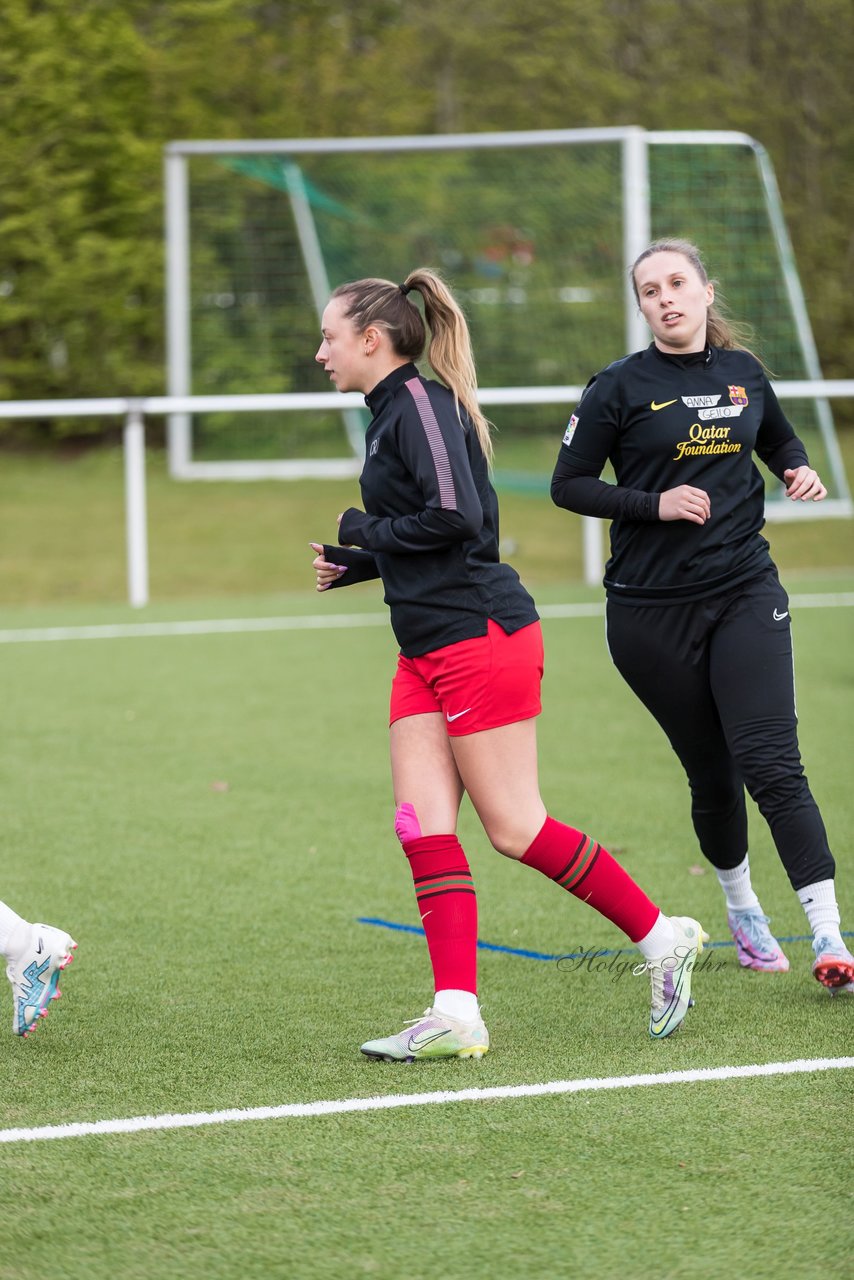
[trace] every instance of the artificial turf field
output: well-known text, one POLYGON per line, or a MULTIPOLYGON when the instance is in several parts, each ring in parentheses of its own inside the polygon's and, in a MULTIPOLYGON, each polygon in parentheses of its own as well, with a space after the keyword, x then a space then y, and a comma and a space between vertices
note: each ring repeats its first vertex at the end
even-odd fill
MULTIPOLYGON (((481 997, 493 1047, 483 1061, 397 1066, 361 1060, 360 1041, 396 1030, 428 1004, 431 992, 424 940, 409 932, 360 922, 365 917, 414 927, 419 920, 405 862, 393 834, 384 713, 395 648, 373 586, 342 593, 152 606, 142 617, 120 607, 0 613, 5 871, 0 896, 24 914, 69 928, 81 945, 48 1020, 28 1041, 0 1037, 0 1280, 42 1277, 329 1277, 455 1274, 471 1277, 843 1277, 852 1257, 852 1067, 803 1072, 313 1114, 30 1141, 32 1127, 383 1097, 847 1057, 854 1052, 854 998, 829 998, 812 979, 804 917, 759 818, 750 809, 753 880, 793 963, 789 975, 748 974, 737 967, 716 878, 702 866, 689 823, 686 785, 663 737, 608 663, 601 615, 544 618, 547 665, 540 739, 543 796, 553 813, 599 837, 668 912, 697 914, 716 943, 695 978, 696 1007, 671 1042, 647 1038, 648 980, 625 972, 625 955, 592 962, 539 959, 617 949, 622 935, 543 878, 492 853, 469 811, 461 829, 479 890, 481 951, 481 997), (239 618, 297 618, 295 629, 40 640, 45 626, 239 618), (361 625, 313 626, 335 614, 355 614, 361 625)), ((854 792, 851 769, 854 704, 854 576, 791 580, 803 756, 836 853, 843 928, 854 929, 854 792), (797 603, 805 595, 829 597, 820 608, 797 603)), ((599 591, 540 591, 541 604, 600 602, 599 591)))

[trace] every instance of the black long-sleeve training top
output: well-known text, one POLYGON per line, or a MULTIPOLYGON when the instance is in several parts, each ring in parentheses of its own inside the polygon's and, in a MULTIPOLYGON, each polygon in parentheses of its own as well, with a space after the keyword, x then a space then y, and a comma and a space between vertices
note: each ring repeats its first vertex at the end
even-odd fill
POLYGON ((439 383, 422 377, 413 363, 397 367, 365 397, 373 416, 366 435, 366 460, 359 480, 365 511, 349 508, 339 526, 340 541, 362 551, 327 545, 323 549, 327 560, 350 566, 334 586, 381 577, 393 629, 404 656, 415 657, 459 641, 485 635, 490 618, 511 634, 539 618, 533 601, 511 566, 499 560, 498 504, 478 438, 464 410, 458 414, 452 393, 439 383))
POLYGON ((785 470, 808 464, 806 450, 783 413, 760 363, 746 351, 709 347, 703 352, 682 356, 664 354, 655 345, 611 364, 590 381, 568 425, 552 480, 551 493, 556 505, 584 514, 611 519, 611 552, 603 582, 611 599, 638 603, 702 598, 754 576, 772 564, 767 541, 763 538, 765 485, 752 456, 754 452, 780 480, 785 470), (707 491, 712 514, 703 526, 682 520, 661 522, 658 517, 660 493, 685 484, 707 491), (608 459, 615 470, 616 486, 598 479, 608 459))

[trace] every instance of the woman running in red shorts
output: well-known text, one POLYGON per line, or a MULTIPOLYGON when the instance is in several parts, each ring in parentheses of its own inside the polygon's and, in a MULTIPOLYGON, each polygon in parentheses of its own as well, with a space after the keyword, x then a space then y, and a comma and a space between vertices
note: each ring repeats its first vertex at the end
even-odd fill
POLYGON ((396 832, 408 860, 432 964, 435 992, 430 1009, 400 1032, 360 1046, 366 1057, 397 1061, 482 1056, 490 1044, 477 999, 477 905, 471 871, 455 831, 463 792, 467 792, 495 850, 545 875, 612 921, 639 948, 653 985, 649 1032, 655 1038, 667 1037, 681 1024, 689 1006, 692 969, 706 937, 696 919, 665 916, 598 841, 548 815, 539 792, 536 738, 543 660, 541 631, 535 604, 512 568, 499 560, 497 499, 489 477, 490 427, 480 411, 469 334, 463 314, 444 282, 434 272, 419 268, 401 284, 369 278, 336 288, 322 317, 322 341, 316 357, 340 392, 361 391, 372 413, 360 483, 364 510, 350 508, 339 517, 339 545, 313 544, 318 591, 381 577, 400 654, 391 692, 390 727, 396 832), (428 358, 441 383, 421 377, 416 366, 426 343, 425 323, 410 294, 420 293, 431 337, 428 358))

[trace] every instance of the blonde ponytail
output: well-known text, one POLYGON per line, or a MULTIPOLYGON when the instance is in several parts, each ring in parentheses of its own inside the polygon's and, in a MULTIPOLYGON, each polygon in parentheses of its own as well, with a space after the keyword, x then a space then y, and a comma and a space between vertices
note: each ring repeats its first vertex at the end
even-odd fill
POLYGON ((491 465, 493 454, 491 424, 479 408, 476 372, 468 326, 464 315, 448 287, 437 273, 427 268, 418 268, 405 277, 404 286, 407 290, 417 290, 423 298, 426 321, 431 333, 428 357, 431 367, 453 394, 458 410, 461 404, 471 421, 486 460, 491 465))
POLYGON ((414 362, 421 358, 426 340, 425 327, 419 309, 407 296, 415 289, 421 294, 427 323, 431 336, 428 357, 431 367, 454 395, 458 416, 461 405, 471 421, 486 460, 491 465, 493 454, 491 426, 478 406, 475 366, 467 323, 461 309, 447 286, 437 273, 427 268, 417 268, 400 285, 380 278, 369 278, 339 285, 330 296, 345 299, 345 313, 361 333, 372 323, 385 328, 395 353, 414 362))

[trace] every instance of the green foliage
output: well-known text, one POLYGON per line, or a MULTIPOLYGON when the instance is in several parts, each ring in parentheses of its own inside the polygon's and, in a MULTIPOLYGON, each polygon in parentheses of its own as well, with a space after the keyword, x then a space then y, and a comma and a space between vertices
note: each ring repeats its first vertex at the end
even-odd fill
POLYGON ((159 161, 159 142, 150 136, 146 45, 123 9, 107 2, 70 6, 58 0, 37 4, 11 0, 3 7, 4 37, 0 44, 0 80, 4 102, 2 144, 4 163, 0 180, 0 278, 3 282, 2 333, 4 358, 0 374, 0 394, 7 398, 84 397, 158 390, 161 318, 160 200, 155 178, 159 161))
MULTIPOLYGON (((158 393, 163 390, 162 148, 173 139, 329 136, 640 124, 650 128, 731 128, 751 133, 766 145, 775 165, 826 376, 849 376, 854 363, 854 302, 846 274, 854 193, 854 123, 848 98, 854 36, 848 0, 725 0, 711 7, 700 0, 531 0, 522 11, 507 0, 474 0, 461 11, 455 0, 439 0, 427 7, 412 0, 172 0, 83 0, 6 0, 0 20, 0 88, 3 94, 0 184, 0 397, 39 398, 158 393)), ((18 433, 103 432, 104 423, 74 421, 15 428, 18 433)), ((254 390, 269 389, 269 370, 258 355, 239 371, 254 390)), ((233 370, 212 372, 208 389, 233 388, 233 370)), ((487 361, 495 340, 486 323, 475 335, 487 361)), ((567 236, 583 206, 580 198, 564 204, 567 236)), ((303 368, 284 368, 277 389, 286 389, 303 368)), ((276 350, 276 330, 261 335, 267 350, 276 350)), ((570 338, 574 349, 583 352, 584 328, 570 338)), ((429 234, 429 192, 420 215, 429 234)), ((727 279, 724 287, 735 299, 739 281, 727 279)), ((378 209, 389 194, 375 191, 378 209)))

